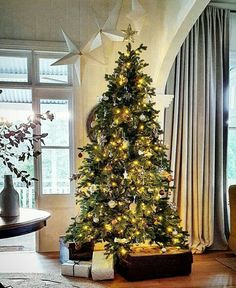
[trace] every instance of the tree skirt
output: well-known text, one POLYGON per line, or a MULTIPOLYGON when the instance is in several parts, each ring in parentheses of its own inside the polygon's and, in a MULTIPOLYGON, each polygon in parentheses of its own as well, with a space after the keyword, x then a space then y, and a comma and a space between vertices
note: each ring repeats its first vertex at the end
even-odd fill
POLYGON ((7 287, 18 288, 41 288, 43 287, 52 288, 104 288, 104 285, 98 284, 90 280, 80 278, 66 277, 56 274, 27 273, 0 273, 0 282, 3 286, 7 287))

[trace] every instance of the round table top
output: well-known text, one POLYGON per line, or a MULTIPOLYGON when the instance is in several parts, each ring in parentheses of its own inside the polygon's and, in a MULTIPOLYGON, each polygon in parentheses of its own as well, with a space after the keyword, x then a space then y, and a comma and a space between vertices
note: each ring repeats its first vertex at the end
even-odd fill
POLYGON ((0 239, 2 238, 6 238, 26 234, 40 229, 46 225, 46 220, 50 217, 50 213, 42 210, 27 208, 20 208, 20 215, 16 217, 6 217, 0 216, 0 239))

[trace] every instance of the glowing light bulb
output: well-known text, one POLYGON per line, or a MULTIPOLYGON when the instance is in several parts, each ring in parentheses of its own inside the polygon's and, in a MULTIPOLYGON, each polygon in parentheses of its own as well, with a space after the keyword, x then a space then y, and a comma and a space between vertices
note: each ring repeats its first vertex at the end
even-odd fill
POLYGON ((144 130, 144 125, 142 123, 139 127, 139 130, 144 130))
POLYGON ((104 226, 106 231, 110 232, 111 230, 112 232, 112 226, 109 224, 105 224, 105 226, 104 226))
POLYGON ((115 182, 113 182, 111 183, 113 187, 116 187, 117 185, 117 183, 115 182))
POLYGON ((169 226, 168 228, 167 226, 167 232, 172 232, 173 230, 173 228, 169 226))
POLYGON ((126 253, 127 255, 127 250, 126 249, 122 247, 120 250, 120 254, 124 256, 126 253))

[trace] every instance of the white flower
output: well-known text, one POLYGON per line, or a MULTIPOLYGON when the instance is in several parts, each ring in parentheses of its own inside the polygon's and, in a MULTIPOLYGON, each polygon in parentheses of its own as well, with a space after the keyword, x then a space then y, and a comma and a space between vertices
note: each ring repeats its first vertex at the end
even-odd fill
POLYGON ((110 200, 108 203, 108 205, 110 208, 114 208, 117 204, 114 200, 110 200))
POLYGON ((138 154, 141 155, 145 154, 144 153, 143 151, 139 150, 138 149, 138 154))

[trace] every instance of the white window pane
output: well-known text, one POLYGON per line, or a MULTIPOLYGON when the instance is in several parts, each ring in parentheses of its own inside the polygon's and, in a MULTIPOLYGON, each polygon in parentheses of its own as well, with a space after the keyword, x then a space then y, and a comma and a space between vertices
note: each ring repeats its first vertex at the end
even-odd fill
POLYGON ((10 122, 18 123, 23 121, 27 121, 27 117, 33 114, 32 107, 32 93, 30 89, 2 89, 2 93, 0 95, 0 117, 10 122))
POLYGON ((28 75, 27 58, 25 57, 18 57, 4 56, 0 56, 0 81, 11 82, 28 82, 28 75))
POLYGON ((69 146, 69 111, 68 102, 67 100, 63 100, 43 99, 45 100, 41 100, 41 113, 44 113, 49 110, 54 116, 55 117, 53 121, 43 121, 42 123, 42 127, 41 129, 42 133, 48 133, 48 136, 44 139, 45 141, 45 145, 48 146, 69 146))
POLYGON ((42 151, 42 194, 70 194, 70 175, 69 170, 70 172, 69 166, 70 168, 69 161, 69 149, 51 149, 43 148, 42 151))
POLYGON ((52 64, 58 60, 59 59, 51 58, 39 58, 39 82, 42 83, 47 83, 64 84, 68 84, 68 66, 66 65, 61 65, 51 66, 51 64, 52 64))

